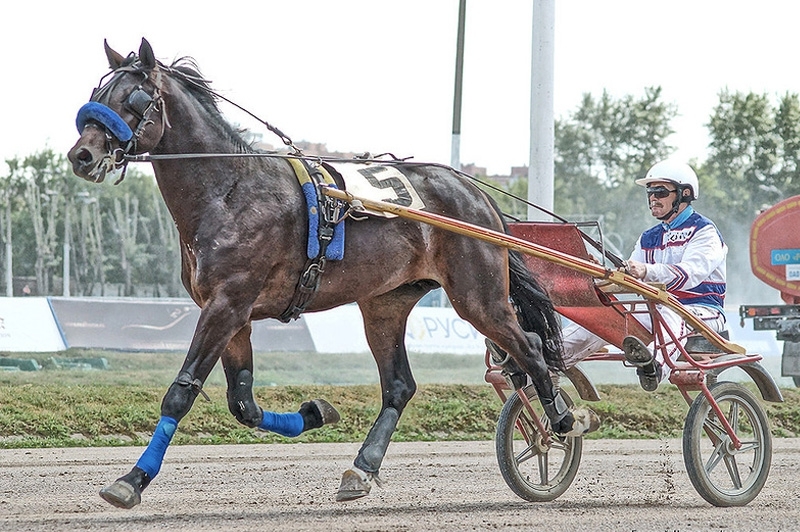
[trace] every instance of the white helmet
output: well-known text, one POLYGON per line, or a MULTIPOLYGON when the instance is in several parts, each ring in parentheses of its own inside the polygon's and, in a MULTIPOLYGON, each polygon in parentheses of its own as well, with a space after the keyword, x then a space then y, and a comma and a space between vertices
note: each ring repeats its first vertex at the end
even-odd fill
POLYGON ((695 172, 688 164, 678 161, 670 159, 657 163, 650 168, 645 177, 635 180, 635 183, 645 187, 652 182, 667 181, 674 183, 681 189, 689 188, 693 195, 689 198, 682 198, 683 201, 690 200, 688 201, 696 200, 699 196, 699 185, 697 176, 695 172))

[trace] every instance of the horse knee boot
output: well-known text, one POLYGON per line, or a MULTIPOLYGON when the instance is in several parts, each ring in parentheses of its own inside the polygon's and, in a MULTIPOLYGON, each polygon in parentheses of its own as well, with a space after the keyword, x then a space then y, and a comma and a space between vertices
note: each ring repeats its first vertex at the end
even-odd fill
POLYGON ((358 468, 368 473, 377 474, 380 468, 392 435, 396 427, 400 414, 395 408, 389 407, 384 409, 369 432, 353 464, 358 468))
POLYGON ((202 384, 198 379, 194 379, 187 373, 180 373, 178 377, 170 386, 162 401, 161 410, 162 415, 172 418, 179 421, 186 415, 191 408, 198 394, 200 394, 202 389, 202 384))
POLYGON ((239 422, 249 427, 256 427, 262 422, 262 410, 256 403, 252 395, 253 379, 252 373, 248 369, 243 369, 238 373, 235 381, 229 389, 228 398, 228 402, 229 410, 239 422))

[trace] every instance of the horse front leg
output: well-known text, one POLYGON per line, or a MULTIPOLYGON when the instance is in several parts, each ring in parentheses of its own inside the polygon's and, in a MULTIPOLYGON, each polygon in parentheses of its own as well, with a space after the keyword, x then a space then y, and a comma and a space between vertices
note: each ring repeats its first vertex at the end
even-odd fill
POLYGON ((161 416, 148 445, 131 471, 100 491, 100 496, 106 501, 119 508, 129 509, 141 503, 141 493, 159 473, 165 454, 180 421, 190 410, 198 394, 202 393, 202 386, 217 359, 215 357, 194 372, 187 371, 186 364, 163 398, 161 408, 161 416))
MULTIPOLYGON (((410 369, 404 342, 406 320, 411 307, 381 304, 381 300, 366 304, 360 304, 365 323, 366 336, 379 370, 382 393, 382 407, 377 419, 373 424, 354 461, 354 466, 343 474, 336 498, 339 502, 357 499, 368 495, 371 489, 372 482, 381 483, 378 474, 393 433, 405 407, 416 391, 416 384, 410 369)), ((416 299, 410 304, 413 308, 416 299)))
POLYGON ((274 432, 287 437, 295 437, 306 431, 338 422, 340 418, 338 411, 329 403, 323 399, 316 399, 302 403, 298 412, 286 413, 279 413, 263 410, 256 402, 253 395, 253 371, 252 348, 250 338, 252 327, 248 322, 233 338, 223 354, 222 361, 225 370, 228 386, 227 396, 229 409, 240 423, 251 428, 274 432))
POLYGON ((176 379, 170 386, 161 402, 161 416, 148 445, 132 470, 128 473, 100 491, 100 497, 115 506, 127 509, 133 508, 141 502, 141 493, 159 473, 165 454, 179 423, 192 407, 196 398, 202 391, 202 386, 234 334, 248 323, 249 312, 241 309, 239 313, 234 312, 228 298, 219 298, 206 305, 201 313, 192 342, 182 367, 176 379))

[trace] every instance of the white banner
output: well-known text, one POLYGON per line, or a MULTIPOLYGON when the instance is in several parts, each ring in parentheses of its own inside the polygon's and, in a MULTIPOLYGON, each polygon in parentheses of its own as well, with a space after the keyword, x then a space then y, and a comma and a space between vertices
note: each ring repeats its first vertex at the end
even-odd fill
MULTIPOLYGON (((425 353, 482 354, 485 350, 484 337, 470 324, 458 316, 452 308, 434 307, 416 307, 412 311, 407 324, 405 341, 408 352, 425 353)), ((303 314, 316 351, 320 353, 342 353, 369 352, 360 311, 357 305, 348 305, 322 312, 303 314)))
POLYGON ((0 351, 11 352, 56 352, 65 350, 66 346, 62 335, 48 301, 46 297, 17 297, 13 298, 3 297, 0 301, 0 351))
POLYGON ((468 322, 459 317, 453 309, 448 307, 415 307, 412 311, 408 321, 406 332, 406 341, 407 349, 412 352, 431 353, 472 354, 483 354, 485 350, 485 338, 468 322))

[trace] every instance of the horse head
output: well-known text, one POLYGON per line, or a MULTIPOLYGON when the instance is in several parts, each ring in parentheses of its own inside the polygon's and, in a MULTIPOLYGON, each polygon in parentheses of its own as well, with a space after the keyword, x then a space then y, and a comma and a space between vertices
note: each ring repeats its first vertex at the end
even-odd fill
POLYGON ((138 55, 131 53, 126 58, 103 43, 111 71, 104 76, 93 92, 89 102, 79 109, 76 122, 80 138, 67 154, 75 174, 92 182, 102 182, 108 173, 125 168, 129 156, 148 152, 157 146, 168 126, 162 94, 162 66, 155 58, 150 44, 143 37, 138 55))

